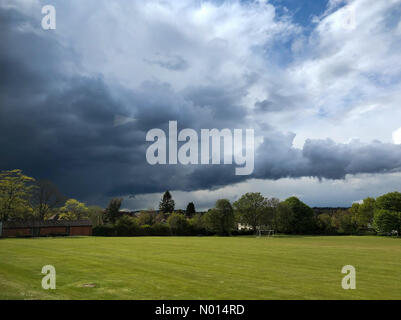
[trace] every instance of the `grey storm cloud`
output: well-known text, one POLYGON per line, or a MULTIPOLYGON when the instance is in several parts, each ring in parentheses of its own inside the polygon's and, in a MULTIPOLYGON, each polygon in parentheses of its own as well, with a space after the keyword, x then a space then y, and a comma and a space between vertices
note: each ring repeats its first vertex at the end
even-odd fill
POLYGON ((272 93, 270 98, 262 101, 258 101, 254 104, 256 112, 262 113, 275 112, 279 112, 296 109, 296 104, 303 100, 303 96, 286 96, 275 93, 272 93))
POLYGON ((151 64, 154 64, 166 69, 176 71, 181 71, 186 70, 189 66, 188 62, 185 59, 178 55, 171 55, 163 56, 159 54, 153 59, 143 59, 147 62, 151 64))
POLYGON ((290 177, 294 178, 303 177, 313 177, 331 179, 344 179, 348 174, 371 173, 385 173, 401 171, 401 145, 374 141, 370 143, 363 143, 357 140, 354 140, 347 144, 341 143, 337 143, 329 139, 323 140, 317 140, 307 139, 302 149, 298 149, 291 146, 296 134, 289 134, 273 133, 270 138, 265 138, 257 153, 255 167, 256 168, 255 177, 263 179, 277 179, 285 177, 290 177))
MULTIPOLYGON (((161 192, 167 189, 185 191, 214 188, 243 181, 250 178, 270 179, 310 176, 333 179, 340 179, 349 174, 399 171, 401 166, 401 146, 376 142, 365 144, 355 141, 348 144, 337 144, 330 140, 307 140, 302 150, 293 147, 294 134, 285 134, 271 130, 255 133, 264 135, 264 142, 256 151, 255 170, 253 176, 234 176, 234 166, 228 165, 183 166, 179 165, 151 166, 146 161, 145 154, 148 144, 145 140, 146 132, 153 128, 161 128, 167 131, 168 120, 177 120, 180 128, 247 128, 253 125, 248 118, 249 112, 240 101, 247 91, 246 87, 222 85, 206 86, 189 85, 183 90, 174 90, 170 84, 156 81, 144 82, 134 90, 128 90, 103 79, 101 75, 74 75, 71 70, 79 69, 77 53, 60 43, 48 33, 22 31, 17 27, 22 23, 30 25, 32 29, 39 28, 37 21, 33 21, 16 10, 0 8, 0 26, 1 42, 6 44, 0 52, 0 145, 2 152, 0 159, 0 170, 19 168, 39 179, 50 179, 56 182, 67 195, 90 201, 107 201, 106 197, 121 195, 161 192), (135 120, 115 126, 116 116, 135 120)), ((273 102, 261 102, 259 107, 274 110, 279 109, 277 103, 285 98, 276 95, 273 102)), ((179 70, 185 65, 183 57, 163 67, 179 70)))

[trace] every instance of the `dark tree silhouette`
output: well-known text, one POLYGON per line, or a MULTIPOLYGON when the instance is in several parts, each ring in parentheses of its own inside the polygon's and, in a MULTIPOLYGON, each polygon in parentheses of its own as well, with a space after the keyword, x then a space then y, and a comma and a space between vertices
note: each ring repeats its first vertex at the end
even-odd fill
POLYGON ((193 202, 189 202, 186 209, 186 215, 187 217, 191 217, 196 213, 195 206, 193 202))
POLYGON ((34 204, 37 208, 38 214, 38 219, 43 220, 45 219, 46 215, 54 209, 63 205, 67 199, 59 190, 57 186, 52 182, 48 180, 41 180, 36 182, 36 188, 33 196, 33 200, 34 204))
POLYGON ((108 206, 105 211, 105 221, 108 222, 115 223, 116 220, 119 214, 119 212, 123 199, 121 198, 115 198, 111 199, 108 206))
POLYGON ((174 211, 175 203, 169 191, 167 190, 164 194, 162 199, 160 202, 159 206, 159 210, 164 213, 170 213, 174 211))

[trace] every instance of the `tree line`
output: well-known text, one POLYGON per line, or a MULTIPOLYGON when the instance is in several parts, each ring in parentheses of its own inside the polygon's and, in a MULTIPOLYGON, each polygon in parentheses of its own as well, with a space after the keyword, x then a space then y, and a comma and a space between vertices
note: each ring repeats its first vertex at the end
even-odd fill
POLYGON ((23 174, 21 170, 0 171, 0 221, 18 221, 56 219, 79 220, 90 219, 95 227, 94 234, 101 235, 209 235, 213 234, 224 235, 254 233, 260 228, 272 229, 277 232, 289 234, 365 234, 369 233, 382 234, 401 234, 401 192, 392 192, 376 198, 368 197, 360 203, 354 203, 351 208, 327 212, 317 212, 294 196, 282 201, 276 198, 266 198, 260 193, 246 193, 233 203, 226 199, 219 199, 213 208, 204 213, 196 212, 194 202, 189 202, 185 210, 175 210, 175 203, 170 192, 166 190, 159 204, 159 210, 145 210, 132 216, 120 210, 123 199, 113 197, 106 209, 96 206, 87 206, 78 200, 65 197, 54 183, 46 180, 37 181, 33 178, 23 174), (242 231, 238 230, 239 223, 243 227, 242 231))
POLYGON ((215 207, 204 213, 197 213, 193 202, 189 203, 185 211, 174 209, 175 204, 169 191, 166 191, 160 202, 158 212, 153 210, 142 211, 139 215, 132 217, 126 215, 120 216, 119 209, 122 199, 113 199, 106 210, 104 225, 97 227, 94 232, 100 235, 118 235, 122 236, 137 235, 212 235, 253 234, 260 228, 272 229, 279 233, 292 234, 324 234, 328 235, 377 234, 401 234, 401 193, 397 192, 388 193, 377 198, 367 198, 360 203, 354 203, 351 208, 319 213, 314 210, 296 197, 291 197, 283 201, 276 198, 266 198, 260 193, 247 193, 243 195, 236 201, 232 203, 227 199, 220 199, 216 201, 215 207), (239 223, 245 228, 239 230, 239 223))

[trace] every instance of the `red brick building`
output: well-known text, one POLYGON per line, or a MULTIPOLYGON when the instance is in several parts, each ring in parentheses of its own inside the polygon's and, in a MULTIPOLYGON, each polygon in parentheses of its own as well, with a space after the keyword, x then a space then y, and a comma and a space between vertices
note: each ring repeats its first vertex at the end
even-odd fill
POLYGON ((29 237, 52 236, 92 236, 92 222, 85 220, 76 221, 62 220, 49 220, 47 221, 17 222, 2 222, 2 229, 0 232, 0 236, 4 238, 13 237, 29 237))

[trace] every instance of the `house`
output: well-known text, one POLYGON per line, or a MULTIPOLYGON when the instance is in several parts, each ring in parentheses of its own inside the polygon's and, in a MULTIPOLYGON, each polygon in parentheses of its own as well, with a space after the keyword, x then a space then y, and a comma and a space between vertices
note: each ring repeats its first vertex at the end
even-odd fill
POLYGON ((29 237, 52 236, 92 236, 92 222, 85 220, 79 220, 75 221, 69 220, 47 220, 45 221, 37 221, 15 222, 2 222, 2 229, 0 232, 0 236, 4 238, 13 237, 29 237))
POLYGON ((241 231, 248 231, 252 229, 252 227, 250 225, 238 223, 237 226, 238 230, 241 231))

